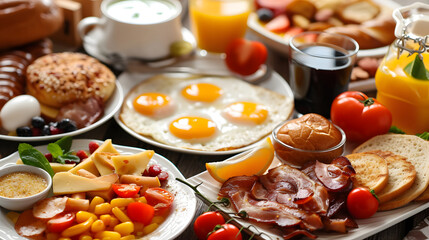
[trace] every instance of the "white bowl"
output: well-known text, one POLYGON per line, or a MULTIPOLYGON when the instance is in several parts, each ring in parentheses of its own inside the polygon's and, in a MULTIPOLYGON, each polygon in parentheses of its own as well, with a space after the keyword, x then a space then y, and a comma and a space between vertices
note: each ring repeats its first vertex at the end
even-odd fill
POLYGON ((0 169, 0 177, 10 173, 17 172, 27 172, 36 174, 44 178, 47 183, 47 187, 43 191, 36 194, 28 197, 18 198, 9 198, 0 196, 0 206, 10 210, 16 211, 20 211, 28 209, 32 206, 38 201, 47 197, 52 186, 52 179, 48 172, 40 168, 28 165, 20 164, 16 164, 14 165, 7 165, 0 169))

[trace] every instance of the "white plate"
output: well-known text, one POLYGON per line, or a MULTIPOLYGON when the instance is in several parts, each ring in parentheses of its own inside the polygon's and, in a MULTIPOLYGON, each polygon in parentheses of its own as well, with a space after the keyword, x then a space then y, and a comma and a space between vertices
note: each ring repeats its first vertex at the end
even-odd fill
MULTIPOLYGON (((127 132, 131 135, 138 139, 142 141, 165 149, 186 153, 205 155, 222 155, 233 154, 241 152, 252 148, 258 144, 259 142, 237 149, 225 151, 203 151, 186 149, 172 146, 161 143, 156 141, 152 139, 141 135, 135 132, 124 124, 119 118, 120 110, 115 114, 114 118, 119 125, 127 132)), ((271 76, 266 80, 258 84, 260 86, 271 90, 279 93, 289 98, 293 99, 293 94, 287 82, 277 73, 273 71, 271 76)), ((153 76, 153 74, 135 73, 125 72, 118 77, 119 82, 121 83, 123 87, 124 95, 128 93, 135 85, 139 83, 143 80, 153 76)), ((207 62, 202 61, 197 63, 194 61, 187 63, 181 64, 196 67, 197 64, 200 68, 206 64, 210 64, 211 60, 207 62)), ((226 71, 225 67, 217 62, 216 68, 220 71, 226 71)), ((214 65, 211 65, 213 70, 214 65)))
POLYGON ((4 135, 0 134, 0 139, 14 141, 28 142, 39 141, 47 141, 51 140, 58 139, 64 136, 73 136, 84 133, 93 129, 99 126, 108 120, 119 110, 121 105, 123 101, 123 92, 121 84, 116 80, 116 86, 114 91, 112 95, 106 103, 105 105, 103 117, 96 122, 86 127, 70 132, 54 135, 42 136, 28 137, 24 137, 4 135))
MULTIPOLYGON (((287 56, 288 56, 289 49, 288 42, 282 37, 266 29, 259 23, 257 14, 253 12, 249 17, 248 22, 248 26, 251 31, 255 34, 262 39, 263 42, 277 51, 287 56)), ((387 52, 389 46, 382 47, 373 49, 361 50, 358 51, 358 58, 369 57, 380 57, 384 56, 387 52)), ((379 5, 389 7, 393 9, 400 7, 401 5, 396 2, 392 0, 375 0, 379 5)))
MULTIPOLYGON (((401 208, 393 210, 378 212, 370 218, 366 219, 357 219, 356 221, 359 227, 354 229, 350 229, 348 233, 343 234, 339 233, 326 233, 320 232, 314 233, 319 237, 316 239, 324 240, 341 239, 354 240, 363 239, 375 234, 392 226, 424 210, 429 207, 429 202, 411 202, 411 203, 401 208)), ((194 185, 201 184, 198 188, 199 191, 211 201, 217 201, 217 195, 221 186, 221 184, 212 178, 210 174, 206 171, 187 179, 190 184, 194 185)), ((253 221, 238 220, 241 225, 245 226, 254 225, 258 231, 263 232, 272 238, 271 240, 278 239, 279 240, 283 239, 280 235, 276 234, 273 229, 253 221)), ((220 208, 226 212, 234 212, 233 208, 226 208, 222 207, 220 208)), ((274 163, 270 166, 272 167, 278 164, 278 160, 275 159, 274 163)), ((262 235, 264 239, 271 239, 266 236, 262 235)), ((241 153, 246 154, 247 152, 241 153)))
MULTIPOLYGON (((88 33, 85 38, 83 42, 83 46, 86 52, 90 55, 105 63, 110 64, 114 64, 110 58, 101 52, 99 48, 98 49, 98 44, 100 40, 103 36, 102 33, 102 29, 98 27, 95 27, 94 29, 89 32, 88 33)), ((191 31, 186 28, 182 28, 182 32, 183 40, 184 40, 190 43, 193 47, 195 50, 196 45, 196 41, 191 31)))
MULTIPOLYGON (((186 229, 193 219, 196 209, 196 199, 193 191, 189 188, 175 180, 177 178, 184 179, 183 175, 180 172, 169 160, 160 155, 155 154, 150 161, 150 164, 159 164, 162 168, 162 169, 167 171, 169 175, 168 183, 166 188, 176 196, 173 205, 173 209, 171 213, 161 225, 153 232, 142 239, 160 240, 173 239, 181 234, 186 229)), ((0 215, 0 239, 5 240, 27 240, 15 233, 14 225, 6 216, 8 210, 1 208, 0 215)), ((78 139, 77 140, 73 140, 72 149, 76 150, 81 149, 87 149, 89 142, 94 141, 102 143, 100 140, 78 139)), ((134 154, 142 151, 142 149, 117 145, 114 145, 117 150, 122 154, 134 154)), ((14 164, 19 157, 18 153, 16 152, 9 156, 0 160, 0 168, 7 164, 14 164)), ((47 151, 47 145, 35 147, 43 153, 47 151)))

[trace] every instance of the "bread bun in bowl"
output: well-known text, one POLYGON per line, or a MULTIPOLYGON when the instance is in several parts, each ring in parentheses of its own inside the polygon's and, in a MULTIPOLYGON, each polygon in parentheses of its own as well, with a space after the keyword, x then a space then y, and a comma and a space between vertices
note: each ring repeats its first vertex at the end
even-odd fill
POLYGON ((307 162, 317 160, 325 163, 329 163, 334 159, 342 154, 344 149, 346 138, 345 133, 338 127, 322 116, 321 115, 310 113, 296 119, 289 120, 280 124, 273 130, 272 135, 275 152, 278 159, 284 163, 292 165, 296 167, 303 167, 307 162))
POLYGON ((6 49, 22 45, 42 39, 52 34, 61 27, 63 20, 62 11, 55 5, 54 0, 1 0, 0 5, 0 50, 6 49))
POLYGON ((114 91, 116 78, 112 71, 93 57, 80 53, 62 52, 64 53, 55 53, 43 56, 32 63, 27 69, 27 93, 37 98, 39 102, 51 107, 59 108, 67 104, 79 101, 85 101, 91 98, 99 99, 104 102, 108 100, 114 91))

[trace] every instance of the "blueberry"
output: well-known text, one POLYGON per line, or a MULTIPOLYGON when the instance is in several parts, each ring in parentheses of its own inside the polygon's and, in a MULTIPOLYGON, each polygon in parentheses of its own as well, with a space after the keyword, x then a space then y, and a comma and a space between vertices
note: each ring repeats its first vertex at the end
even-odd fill
POLYGON ((45 124, 45 120, 41 117, 39 116, 35 116, 37 117, 33 117, 31 120, 31 125, 36 128, 42 129, 45 124))
POLYGON ((23 137, 27 137, 32 136, 32 132, 31 128, 27 126, 22 126, 24 127, 18 127, 16 130, 17 135, 23 137))
POLYGON ((261 8, 257 10, 257 14, 260 21, 265 22, 267 22, 271 20, 272 18, 273 20, 274 15, 273 11, 269 10, 271 9, 263 8, 261 8))
POLYGON ((62 120, 58 122, 57 127, 65 132, 69 132, 77 130, 77 127, 74 121, 69 119, 62 119, 62 120))
POLYGON ((50 135, 51 135, 50 126, 48 125, 44 125, 42 129, 42 133, 41 134, 45 136, 50 135))

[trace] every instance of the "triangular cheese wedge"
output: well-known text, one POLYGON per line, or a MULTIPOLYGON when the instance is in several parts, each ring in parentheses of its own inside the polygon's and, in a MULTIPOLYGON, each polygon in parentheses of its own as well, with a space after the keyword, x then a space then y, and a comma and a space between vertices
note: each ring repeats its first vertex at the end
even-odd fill
POLYGON ((55 195, 66 194, 70 194, 83 192, 107 190, 111 187, 111 183, 106 181, 102 181, 95 179, 91 179, 75 175, 69 172, 60 172, 55 174, 53 178, 53 191, 55 195))
POLYGON ((111 158, 113 162, 113 164, 117 174, 122 175, 128 174, 129 175, 137 175, 141 176, 154 154, 154 150, 147 150, 145 151, 131 155, 122 155, 112 156, 111 158))
POLYGON ((101 176, 111 174, 115 171, 115 168, 112 162, 111 156, 112 157, 118 154, 117 153, 101 152, 96 152, 92 157, 92 159, 97 169, 101 176))

